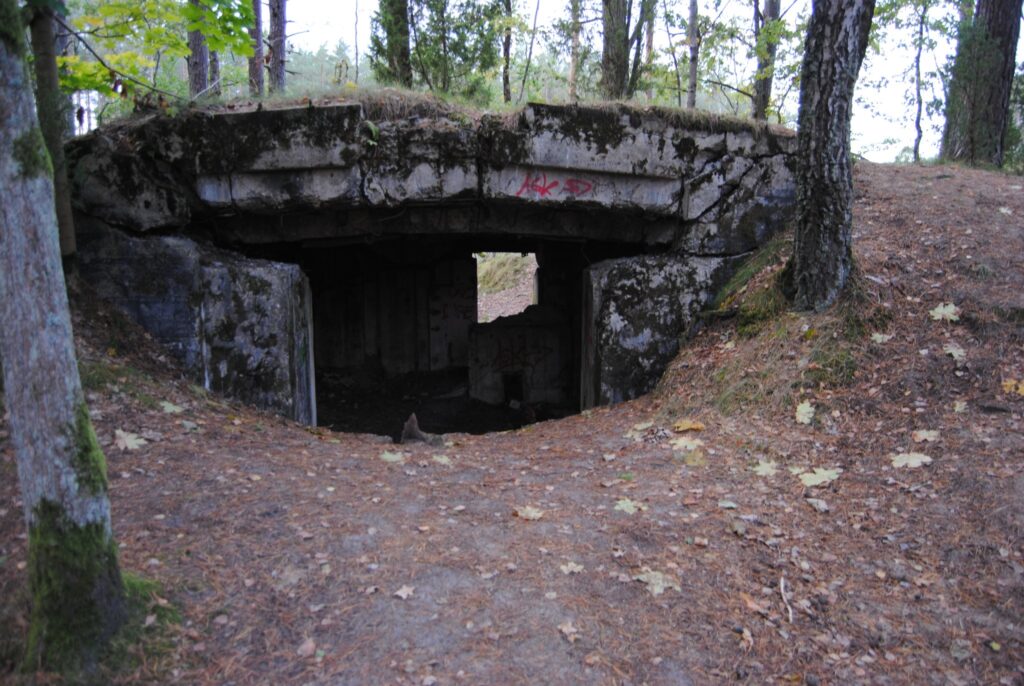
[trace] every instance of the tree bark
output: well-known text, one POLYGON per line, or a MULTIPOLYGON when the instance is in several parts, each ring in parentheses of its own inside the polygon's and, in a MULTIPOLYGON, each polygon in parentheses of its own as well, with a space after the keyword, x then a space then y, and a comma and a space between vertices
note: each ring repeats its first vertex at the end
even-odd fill
POLYGON ((822 310, 834 303, 846 283, 852 268, 852 171, 850 157, 850 120, 854 88, 865 51, 874 8, 874 0, 816 0, 808 26, 801 75, 801 92, 798 122, 797 214, 792 270, 796 306, 801 309, 822 310))
POLYGON ((604 99, 613 100, 621 98, 625 94, 629 63, 629 46, 628 27, 629 19, 626 0, 602 0, 603 12, 602 16, 603 34, 601 88, 604 99))
MULTIPOLYGON (((654 10, 655 8, 652 2, 651 11, 648 13, 645 31, 646 31, 644 51, 644 56, 643 71, 649 73, 653 65, 654 47, 654 33, 656 12, 654 10)), ((652 101, 654 98, 654 91, 653 86, 648 85, 646 92, 647 101, 652 101)))
POLYGON ((34 10, 30 24, 36 86, 38 114, 40 125, 52 163, 55 206, 59 235, 61 256, 66 267, 73 268, 76 251, 76 242, 65 156, 63 146, 66 135, 67 101, 60 89, 58 69, 56 59, 56 43, 53 12, 49 7, 40 7, 34 10))
POLYGON ((385 33, 386 47, 386 57, 389 71, 400 86, 407 88, 411 88, 413 84, 413 76, 410 49, 410 33, 408 0, 380 0, 380 21, 385 33))
POLYGON ((913 146, 913 162, 916 164, 920 163, 920 146, 923 136, 922 120, 923 110, 922 81, 921 61, 924 45, 925 29, 927 25, 928 3, 923 3, 915 9, 918 13, 917 35, 915 42, 914 72, 915 100, 915 138, 913 146))
POLYGON ((1015 67, 1015 55, 1019 34, 1022 0, 978 0, 972 24, 961 26, 946 108, 946 118, 940 155, 945 159, 965 162, 972 165, 987 164, 1002 166, 1009 113, 1009 101, 1015 67))
POLYGON ((700 39, 698 29, 698 23, 699 17, 697 0, 690 0, 689 7, 689 16, 687 25, 688 33, 689 57, 688 89, 687 96, 687 108, 693 109, 696 105, 698 65, 700 46, 700 39))
POLYGON ((511 46, 512 37, 511 24, 513 13, 512 4, 511 0, 504 0, 505 18, 508 23, 505 28, 503 34, 502 53, 503 57, 502 76, 503 102, 510 103, 512 98, 510 78, 510 68, 511 46))
POLYGON ((269 4, 270 14, 270 30, 269 34, 270 50, 270 66, 269 91, 276 93, 284 93, 286 76, 285 68, 286 58, 286 0, 270 0, 269 4))
MULTIPOLYGON (((3 359, 5 399, 29 541, 29 581, 33 602, 25 667, 67 671, 89 670, 95 665, 102 647, 124 620, 124 591, 111 530, 105 463, 92 428, 79 381, 63 274, 61 268, 50 161, 36 118, 30 80, 25 68, 25 45, 20 31, 0 32, 0 119, 0 184, 5 194, 0 209, 0 326, 0 355, 3 359)), ((16 18, 18 10, 15 0, 0 0, 0 16, 16 18)))
POLYGON ((214 96, 219 96, 222 94, 221 81, 221 72, 219 56, 218 52, 210 50, 209 53, 209 84, 210 94, 214 96))
POLYGON ((264 93, 264 56, 262 32, 262 0, 252 0, 252 4, 254 16, 254 22, 249 32, 253 47, 253 54, 248 60, 249 94, 254 97, 262 97, 264 93))
POLYGON ((764 11, 761 15, 755 3, 755 43, 757 47, 757 73, 755 77, 754 92, 752 102, 752 117, 756 120, 766 120, 772 92, 774 67, 777 51, 777 40, 767 40, 763 45, 760 39, 765 26, 779 19, 780 11, 780 0, 765 0, 764 11))
POLYGON ((570 52, 570 60, 568 78, 569 101, 578 102, 578 75, 580 59, 580 36, 582 28, 581 19, 581 6, 582 0, 569 0, 570 8, 570 29, 571 33, 570 52))
MULTIPOLYGON (((208 74, 209 66, 209 54, 207 45, 201 30, 197 29, 188 31, 187 40, 190 53, 187 59, 187 69, 189 81, 189 89, 190 97, 194 99, 206 93, 209 86, 208 74)), ((200 0, 189 0, 189 5, 200 6, 200 0)))

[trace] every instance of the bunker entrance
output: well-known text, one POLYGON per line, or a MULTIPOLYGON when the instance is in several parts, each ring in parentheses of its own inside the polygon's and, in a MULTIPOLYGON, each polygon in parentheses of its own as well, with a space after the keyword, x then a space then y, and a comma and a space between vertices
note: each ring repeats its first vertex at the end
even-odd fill
POLYGON ((260 251, 298 263, 308 277, 311 291, 318 424, 342 431, 373 433, 397 438, 408 415, 416 412, 421 429, 429 433, 483 433, 517 428, 530 423, 577 413, 580 407, 583 270, 594 261, 622 255, 623 247, 542 239, 430 239, 409 236, 368 242, 337 244, 320 242, 260 251), (520 283, 528 292, 517 297, 499 293, 506 283, 520 283), (488 300, 497 292, 514 302, 488 300), (518 273, 496 277, 494 268, 518 273))

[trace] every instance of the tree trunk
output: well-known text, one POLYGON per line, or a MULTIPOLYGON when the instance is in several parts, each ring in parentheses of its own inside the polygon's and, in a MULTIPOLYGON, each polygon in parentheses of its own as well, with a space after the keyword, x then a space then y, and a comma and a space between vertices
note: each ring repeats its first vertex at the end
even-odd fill
POLYGON ((798 120, 797 214, 792 271, 796 307, 803 309, 822 310, 833 303, 845 285, 852 267, 852 171, 850 157, 850 121, 854 87, 866 48, 875 0, 821 0, 814 3, 808 26, 801 75, 801 93, 798 120))
POLYGON ((502 75, 503 99, 504 103, 510 103, 512 98, 510 79, 510 64, 512 33, 511 28, 511 22, 513 14, 512 4, 511 0, 504 0, 505 18, 508 23, 504 29, 502 49, 503 58, 502 75))
POLYGON ((978 0, 972 24, 961 26, 946 108, 946 120, 942 143, 942 158, 970 163, 1002 166, 1006 133, 1009 119, 1009 101, 1015 67, 1015 55, 1019 34, 1022 0, 978 0))
MULTIPOLYGON (((5 399, 29 541, 29 581, 33 605, 25 667, 67 671, 88 670, 95 665, 102 647, 124 620, 124 592, 111 528, 105 462, 92 428, 79 381, 58 241, 50 160, 36 119, 29 75, 25 71, 25 48, 21 31, 0 32, 0 119, 0 185, 4 190, 4 202, 0 204, 0 298, 0 355, 3 359, 5 399)), ((15 0, 0 0, 0 16, 17 17, 18 9, 15 0)))
POLYGON ((270 30, 269 34, 270 50, 270 66, 269 91, 276 93, 285 93, 286 33, 286 0, 269 0, 270 16, 270 30))
POLYGON ((569 0, 570 6, 570 29, 571 33, 570 56, 568 79, 569 101, 578 102, 578 76, 580 57, 581 11, 582 0, 569 0))
POLYGON ((780 0, 765 0, 763 15, 758 15, 758 11, 755 5, 755 44, 757 48, 757 73, 755 77, 754 90, 752 105, 752 117, 757 120, 766 120, 772 92, 774 67, 777 51, 777 40, 761 40, 766 25, 778 21, 780 13, 780 0))
POLYGON ((640 78, 645 66, 642 56, 642 48, 644 44, 644 30, 649 24, 654 12, 654 0, 640 0, 640 11, 633 34, 629 38, 629 44, 632 48, 634 53, 624 94, 626 98, 632 98, 637 90, 640 78))
POLYGON ((39 122, 53 166, 53 183, 61 256, 66 267, 73 267, 76 251, 76 242, 64 148, 67 99, 60 89, 55 47, 56 43, 53 12, 49 7, 41 7, 34 10, 30 24, 39 122))
POLYGON ((697 0, 690 0, 688 24, 689 64, 687 104, 687 108, 693 109, 696 105, 697 86, 700 39, 698 31, 698 23, 699 17, 697 0))
MULTIPOLYGON (((209 54, 207 45, 201 30, 197 29, 188 31, 187 40, 190 53, 187 59, 187 69, 189 81, 189 89, 190 97, 194 99, 206 93, 209 86, 208 76, 209 64, 209 54)), ((189 0, 189 5, 200 6, 199 0, 189 0)))
POLYGON ((682 105, 682 84, 678 58, 670 24, 669 17, 667 0, 662 0, 663 4, 663 15, 665 19, 665 23, 666 35, 668 42, 673 63, 676 85, 676 92, 677 104, 681 109, 682 105))
POLYGON ((253 47, 254 53, 248 60, 249 93, 253 97, 262 97, 264 93, 264 57, 262 31, 262 0, 252 0, 252 4, 254 16, 254 22, 249 32, 253 47))
POLYGON ((222 94, 221 81, 221 72, 218 52, 210 50, 209 53, 209 84, 210 94, 218 97, 222 94))
POLYGON ((537 23, 540 5, 540 0, 537 0, 533 21, 530 40, 528 47, 527 57, 520 89, 517 99, 517 104, 522 101, 532 60, 532 55, 537 29, 537 23))
POLYGON ((413 84, 413 77, 410 52, 410 25, 408 0, 380 0, 380 22, 385 34, 388 70, 399 85, 406 88, 411 88, 413 84))
POLYGON ((610 100, 622 98, 625 93, 627 83, 629 62, 629 43, 628 28, 629 18, 626 0, 602 0, 603 6, 602 22, 603 26, 603 38, 601 88, 604 98, 610 100))
MULTIPOLYGON (((646 33, 644 51, 644 63, 643 70, 649 73, 653 65, 654 47, 654 33, 656 12, 655 13, 653 3, 651 9, 648 15, 645 29, 646 33)), ((654 99, 654 91, 653 86, 648 85, 646 92, 646 97, 649 102, 654 99)))
POLYGON ((917 35, 915 42, 914 73, 915 83, 915 138, 913 146, 913 162, 916 164, 920 163, 920 146, 923 136, 922 120, 923 106, 921 62, 925 37, 925 29, 927 25, 928 3, 923 3, 916 8, 918 15, 917 35))

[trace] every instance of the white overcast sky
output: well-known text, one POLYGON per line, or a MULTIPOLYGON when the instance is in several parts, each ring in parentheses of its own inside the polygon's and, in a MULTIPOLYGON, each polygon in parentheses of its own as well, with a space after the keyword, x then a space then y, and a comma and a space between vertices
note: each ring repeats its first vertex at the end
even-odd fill
MULTIPOLYGON (((854 150, 874 161, 890 161, 904 148, 912 144, 914 136, 912 123, 901 115, 909 108, 904 99, 909 82, 905 73, 912 60, 909 51, 901 50, 890 44, 883 44, 880 54, 869 54, 861 74, 860 83, 888 78, 889 86, 876 90, 860 87, 857 95, 871 105, 859 104, 855 107, 852 124, 854 150)), ((378 6, 378 0, 288 0, 289 34, 293 35, 292 43, 313 51, 323 44, 332 49, 340 37, 351 48, 357 41, 361 55, 365 55, 371 30, 371 18, 378 6)), ((565 2, 540 3, 538 28, 550 25, 564 10, 565 2)), ((938 135, 927 124, 921 154, 927 157, 937 155, 938 135)), ((516 0, 519 13, 532 16, 534 8, 533 0, 516 0)), ((745 17, 750 11, 745 0, 728 0, 745 17)), ((933 59, 925 62, 925 69, 934 68, 933 59)), ((1023 49, 1018 48, 1018 61, 1024 59, 1023 49)), ((945 59, 945 53, 937 56, 939 64, 945 59)), ((807 5, 809 0, 797 0, 798 4, 807 5)), ((953 46, 944 46, 946 52, 953 46)))

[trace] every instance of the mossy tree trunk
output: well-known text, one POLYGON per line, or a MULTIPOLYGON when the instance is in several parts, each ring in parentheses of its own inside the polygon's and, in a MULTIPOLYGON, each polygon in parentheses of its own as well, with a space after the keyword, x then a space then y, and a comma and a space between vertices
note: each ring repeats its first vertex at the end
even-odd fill
POLYGON ((846 283, 852 268, 852 170, 850 156, 850 121, 854 87, 865 52, 874 9, 874 0, 819 0, 814 2, 807 32, 801 75, 801 90, 798 123, 797 217, 792 270, 797 308, 821 310, 833 304, 846 283))
POLYGON ((5 192, 0 208, 0 341, 6 404, 29 537, 29 580, 33 604, 25 667, 70 671, 87 670, 95 665, 104 644, 124 620, 124 594, 111 527, 105 463, 86 410, 77 369, 57 232, 50 159, 36 117, 17 0, 0 0, 0 116, 0 186, 5 192))
POLYGON ((972 165, 989 164, 999 167, 1003 164, 1006 134, 1010 117, 1009 109, 1023 0, 978 0, 972 22, 962 22, 960 30, 945 112, 946 118, 940 154, 943 159, 965 162, 972 165))
POLYGON ((76 250, 75 232, 66 163, 63 146, 66 136, 69 102, 60 89, 56 55, 56 41, 53 10, 48 6, 29 5, 32 9, 32 18, 30 24, 38 113, 41 128, 52 163, 55 205, 60 241, 61 255, 65 265, 73 267, 76 250))

